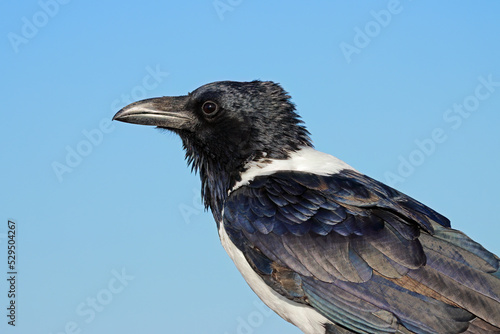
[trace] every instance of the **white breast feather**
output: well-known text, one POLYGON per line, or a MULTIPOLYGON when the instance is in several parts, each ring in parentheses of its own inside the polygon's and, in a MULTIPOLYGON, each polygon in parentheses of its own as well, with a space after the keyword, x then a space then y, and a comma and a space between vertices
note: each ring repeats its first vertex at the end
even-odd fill
MULTIPOLYGON (((254 292, 260 297, 262 301, 284 319, 299 327, 305 334, 316 334, 325 332, 324 324, 331 322, 311 307, 294 302, 279 294, 267 285, 263 280, 251 267, 240 250, 235 246, 229 238, 224 228, 224 224, 220 222, 219 234, 222 245, 233 261, 238 269, 254 292)), ((321 175, 331 175, 345 169, 354 170, 351 166, 337 158, 309 147, 305 147, 291 154, 289 158, 285 160, 274 160, 264 159, 258 162, 252 162, 247 165, 247 169, 241 176, 242 179, 233 187, 232 191, 247 184, 257 176, 268 175, 281 171, 301 171, 321 175)))
POLYGON ((219 231, 220 240, 223 246, 248 284, 264 303, 284 319, 298 327, 306 334, 319 334, 325 332, 324 324, 331 322, 312 308, 308 306, 294 302, 279 294, 267 285, 263 280, 251 267, 240 250, 232 243, 224 228, 224 225, 221 221, 219 231))

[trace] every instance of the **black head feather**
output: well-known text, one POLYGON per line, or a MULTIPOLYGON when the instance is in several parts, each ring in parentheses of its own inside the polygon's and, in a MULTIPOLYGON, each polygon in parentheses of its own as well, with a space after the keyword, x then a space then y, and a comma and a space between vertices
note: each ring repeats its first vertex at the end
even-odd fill
POLYGON ((173 131, 181 137, 186 154, 186 158, 194 171, 199 172, 202 183, 202 197, 206 206, 211 208, 216 220, 220 221, 222 206, 228 192, 236 183, 249 162, 264 159, 285 159, 293 152, 304 146, 312 146, 309 138, 309 134, 297 113, 289 95, 278 84, 268 81, 237 82, 229 81, 221 81, 202 86, 186 96, 152 98, 130 104, 117 113, 114 119, 126 122, 147 125, 153 125, 173 131))
POLYGON ((202 196, 206 206, 211 208, 217 220, 220 219, 221 206, 229 191, 240 178, 240 173, 244 171, 247 163, 265 158, 274 159, 286 159, 290 153, 296 151, 303 146, 312 146, 309 138, 309 134, 290 100, 290 96, 277 83, 260 81, 244 82, 236 82, 225 81, 207 84, 189 94, 186 108, 196 115, 197 123, 194 129, 173 129, 182 139, 187 161, 195 171, 199 172, 202 183, 202 196), (210 112, 215 106, 215 110, 210 114, 203 112, 207 102, 214 104, 208 106, 210 112))

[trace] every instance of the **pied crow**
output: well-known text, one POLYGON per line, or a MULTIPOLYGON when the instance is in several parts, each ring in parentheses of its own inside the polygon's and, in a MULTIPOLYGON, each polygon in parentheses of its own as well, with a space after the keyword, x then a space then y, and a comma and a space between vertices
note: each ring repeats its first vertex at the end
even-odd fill
POLYGON ((200 174, 202 197, 206 207, 210 209, 216 221, 221 243, 253 291, 276 313, 308 334, 357 333, 417 333, 421 334, 500 333, 500 281, 499 258, 459 231, 451 228, 447 218, 412 198, 359 172, 339 159, 314 149, 307 131, 287 93, 277 83, 260 81, 244 82, 222 81, 205 85, 184 96, 150 98, 127 105, 114 116, 114 120, 131 123, 155 126, 173 131, 181 137, 188 163, 200 174))

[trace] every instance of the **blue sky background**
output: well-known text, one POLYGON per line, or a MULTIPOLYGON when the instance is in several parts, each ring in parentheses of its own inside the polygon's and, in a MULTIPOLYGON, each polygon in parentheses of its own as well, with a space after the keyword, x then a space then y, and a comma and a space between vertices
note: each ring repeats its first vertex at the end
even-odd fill
POLYGON ((392 185, 449 217, 453 225, 499 255, 500 119, 500 30, 498 2, 365 1, 354 6, 342 1, 287 1, 261 3, 243 0, 107 2, 31 0, 0 3, 1 132, 0 197, 1 333, 215 333, 300 333, 260 304, 221 247, 211 214, 204 212, 199 199, 199 179, 186 168, 179 138, 149 127, 106 122, 130 100, 159 96, 184 94, 205 83, 220 80, 271 80, 279 82, 292 96, 319 150, 334 154, 362 172, 392 185), (17 327, 7 326, 6 231, 9 217, 18 224, 17 327), (454 105, 464 105, 463 116, 453 111, 454 105))

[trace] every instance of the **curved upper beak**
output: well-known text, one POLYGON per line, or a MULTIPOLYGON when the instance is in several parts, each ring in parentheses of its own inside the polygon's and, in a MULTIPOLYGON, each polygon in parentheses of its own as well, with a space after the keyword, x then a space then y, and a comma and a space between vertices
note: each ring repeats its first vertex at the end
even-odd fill
POLYGON ((132 103, 123 108, 114 115, 113 120, 143 125, 156 126, 169 129, 181 129, 185 130, 192 129, 195 123, 196 119, 194 115, 186 109, 186 104, 188 96, 179 96, 177 97, 163 97, 146 99, 132 103))

